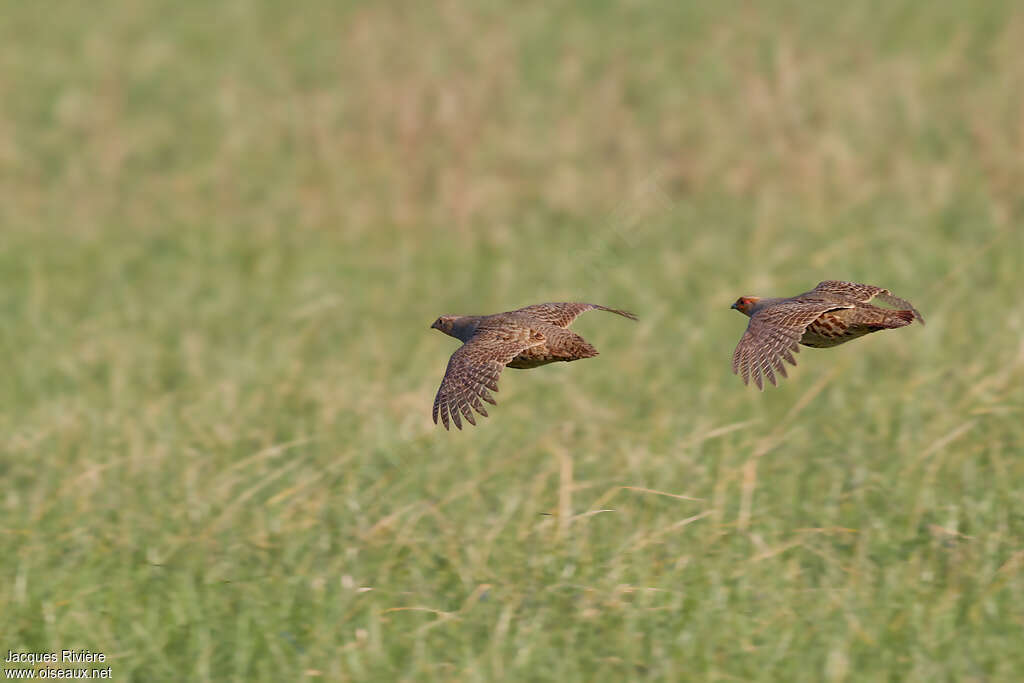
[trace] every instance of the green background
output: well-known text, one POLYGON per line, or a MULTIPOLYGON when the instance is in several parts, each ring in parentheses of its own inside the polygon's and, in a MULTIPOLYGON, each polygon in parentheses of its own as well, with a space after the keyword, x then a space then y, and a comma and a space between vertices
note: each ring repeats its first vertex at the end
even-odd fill
POLYGON ((105 653, 115 680, 832 680, 995 681, 1024 677, 1024 315, 1020 306, 1024 261, 1024 13, 1015 2, 528 2, 522 3, 6 2, 0 34, 0 650, 88 649, 105 653), (439 313, 487 313, 565 299, 635 310, 640 322, 589 312, 574 327, 602 352, 596 359, 503 374, 498 406, 475 428, 449 433, 430 422, 430 403, 456 341, 428 328, 439 313), (827 350, 804 350, 787 381, 762 393, 730 374, 731 352, 747 321, 728 306, 740 295, 793 295, 829 278, 886 286, 918 307, 928 322, 827 350))

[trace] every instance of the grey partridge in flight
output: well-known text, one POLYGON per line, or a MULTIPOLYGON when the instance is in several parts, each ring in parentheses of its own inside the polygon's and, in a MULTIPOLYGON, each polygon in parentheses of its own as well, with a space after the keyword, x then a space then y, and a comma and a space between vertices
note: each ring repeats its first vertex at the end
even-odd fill
POLYGON ((476 425, 473 410, 486 417, 487 413, 482 402, 497 404, 488 390, 498 392, 498 377, 504 368, 528 369, 558 361, 571 361, 598 356, 596 349, 580 336, 567 329, 580 313, 590 310, 602 310, 636 320, 636 316, 629 312, 588 303, 543 303, 507 312, 484 316, 442 315, 430 326, 465 343, 450 356, 445 375, 434 400, 432 414, 435 425, 440 414, 445 429, 449 429, 449 413, 457 428, 462 429, 460 414, 471 424, 476 425))
POLYGON ((740 297, 731 307, 750 317, 747 328, 733 354, 733 374, 740 374, 745 384, 752 378, 759 389, 763 389, 762 373, 776 386, 775 372, 787 377, 783 359, 796 366, 793 354, 799 351, 798 344, 816 348, 826 348, 838 345, 876 331, 901 327, 911 324, 915 318, 924 325, 924 319, 910 303, 893 295, 888 289, 864 284, 839 281, 822 281, 811 291, 789 298, 740 297), (869 303, 873 298, 900 309, 882 308, 869 303))

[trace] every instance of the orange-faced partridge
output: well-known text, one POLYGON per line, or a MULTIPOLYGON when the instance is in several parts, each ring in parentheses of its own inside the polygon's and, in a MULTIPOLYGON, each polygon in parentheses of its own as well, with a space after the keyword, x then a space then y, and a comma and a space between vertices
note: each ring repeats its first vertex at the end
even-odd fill
POLYGON ((762 374, 776 386, 775 372, 786 378, 784 360, 796 366, 793 354, 799 351, 798 344, 816 348, 832 347, 877 331, 910 325, 915 318, 924 325, 923 317, 910 303, 891 294, 889 290, 870 285, 839 281, 822 281, 811 291, 789 298, 740 297, 731 307, 750 317, 748 326, 733 355, 733 372, 741 376, 745 384, 752 378, 759 389, 763 389, 762 374), (876 299, 897 309, 879 307, 869 303, 876 299))
POLYGON ((487 417, 482 401, 497 404, 488 390, 498 392, 498 377, 504 368, 528 369, 558 361, 572 361, 595 356, 599 353, 584 339, 567 328, 580 313, 593 309, 611 312, 635 320, 636 316, 629 312, 588 303, 545 303, 487 316, 465 316, 443 315, 430 326, 465 343, 452 354, 433 405, 433 420, 436 425, 439 415, 445 428, 449 429, 449 415, 457 428, 462 429, 460 414, 471 424, 476 425, 473 410, 487 417))

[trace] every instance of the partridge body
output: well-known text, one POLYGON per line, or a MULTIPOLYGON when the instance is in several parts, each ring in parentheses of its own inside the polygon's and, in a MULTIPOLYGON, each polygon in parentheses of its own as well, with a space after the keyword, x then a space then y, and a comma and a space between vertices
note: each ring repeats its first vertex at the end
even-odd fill
POLYGON ((609 311, 636 321, 636 316, 626 311, 585 303, 546 303, 486 316, 465 316, 445 315, 438 318, 431 327, 465 342, 451 357, 433 405, 432 415, 435 425, 440 417, 445 428, 449 429, 449 415, 457 428, 462 429, 461 416, 475 426, 474 410, 484 416, 488 416, 482 402, 497 404, 488 390, 498 392, 497 382, 503 368, 528 369, 559 361, 568 362, 598 355, 596 349, 581 337, 567 328, 580 313, 590 310, 609 311))
POLYGON ((785 361, 796 366, 793 354, 799 351, 798 344, 816 348, 829 348, 880 330, 902 327, 911 324, 915 318, 924 325, 923 317, 910 303, 893 295, 889 290, 866 284, 837 281, 822 281, 811 291, 789 298, 740 297, 731 307, 750 317, 750 322, 733 355, 733 373, 740 374, 745 384, 752 378, 759 389, 763 389, 762 374, 776 386, 775 372, 786 378, 785 361), (884 308, 868 303, 875 299, 898 308, 884 308))

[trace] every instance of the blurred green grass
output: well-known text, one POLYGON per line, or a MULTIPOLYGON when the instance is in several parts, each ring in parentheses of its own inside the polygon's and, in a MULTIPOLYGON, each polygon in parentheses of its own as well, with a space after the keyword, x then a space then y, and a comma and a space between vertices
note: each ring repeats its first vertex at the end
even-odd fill
POLYGON ((0 347, 6 381, 0 383, 0 535, 0 647, 25 652, 79 647, 107 653, 116 680, 456 679, 461 680, 1016 680, 1024 671, 1019 635, 1024 624, 1024 389, 1024 316, 1015 300, 1023 281, 1024 15, 1013 2, 852 2, 841 8, 792 2, 524 4, 306 3, 299 9, 268 2, 183 3, 118 1, 97 5, 10 4, 0 25, 0 347), (591 312, 574 326, 603 353, 590 361, 504 374, 498 407, 476 429, 447 434, 429 421, 431 399, 456 342, 427 328, 439 313, 486 313, 548 300, 587 300, 637 311, 639 324, 591 312), (739 294, 793 294, 829 277, 873 282, 915 302, 929 322, 824 352, 807 350, 782 386, 759 394, 730 374, 730 353, 746 322, 727 307, 739 294))

